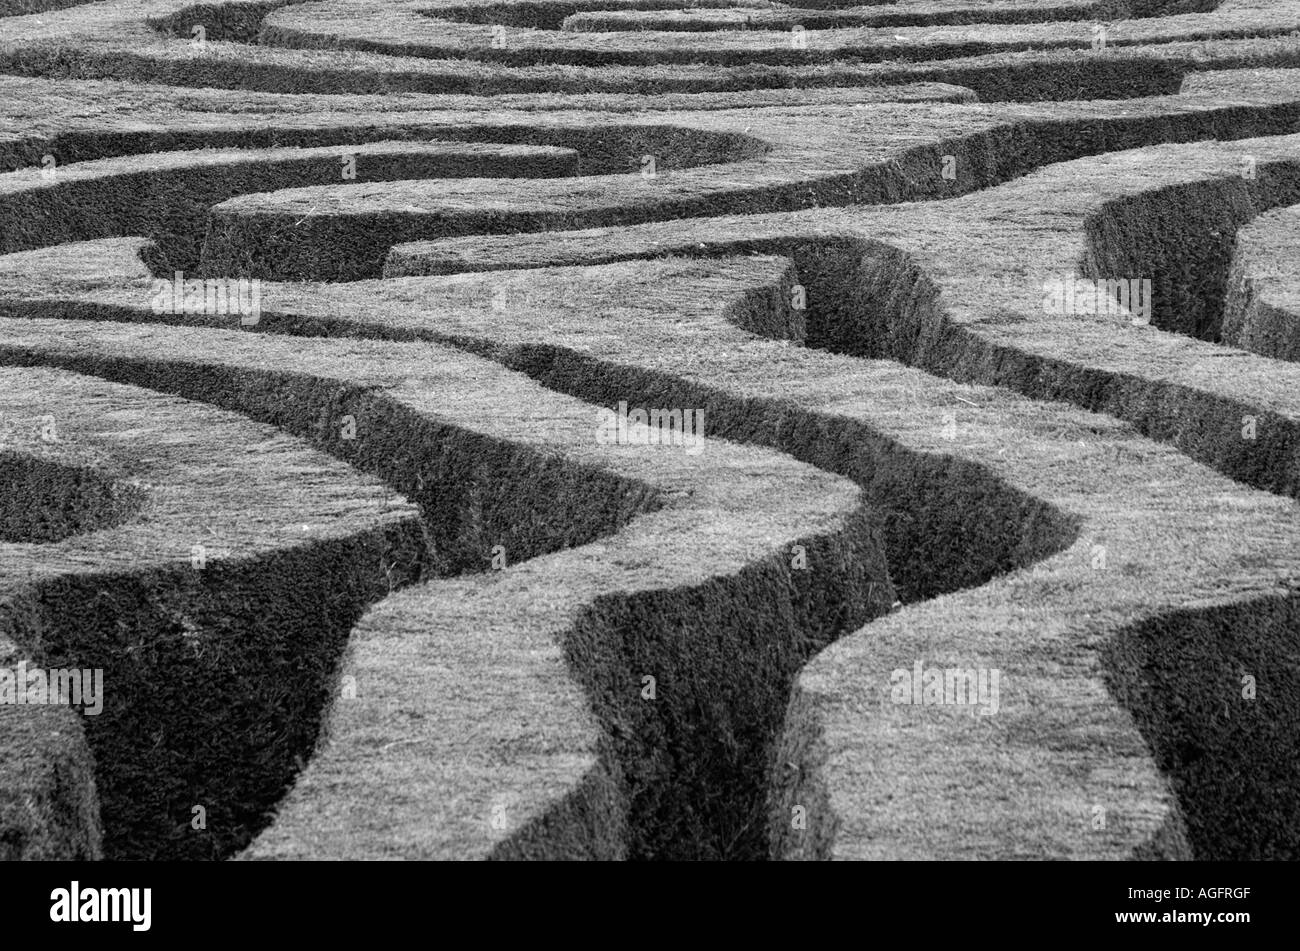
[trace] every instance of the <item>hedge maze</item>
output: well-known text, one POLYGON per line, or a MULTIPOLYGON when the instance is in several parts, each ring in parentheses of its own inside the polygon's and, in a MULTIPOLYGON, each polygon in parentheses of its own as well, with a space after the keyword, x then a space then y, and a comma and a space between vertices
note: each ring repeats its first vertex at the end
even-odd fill
POLYGON ((1296 859, 1300 848, 1300 0, 361 0, 0 0, 0 857, 147 859, 437 858, 442 859, 1296 859), (102 670, 102 710, 32 696, 29 670, 102 670))

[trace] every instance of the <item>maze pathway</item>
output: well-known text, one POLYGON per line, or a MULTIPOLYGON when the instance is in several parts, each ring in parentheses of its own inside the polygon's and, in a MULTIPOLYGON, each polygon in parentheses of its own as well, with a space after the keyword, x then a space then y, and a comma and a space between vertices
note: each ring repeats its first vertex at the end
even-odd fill
POLYGON ((15 663, 104 668, 104 713, 0 705, 0 824, 15 856, 142 858, 1294 858, 1299 829, 1300 381, 1292 263, 1300 163, 1300 3, 1242 0, 689 4, 675 0, 486 3, 110 0, 0 17, 0 374, 0 469, 11 497, 0 509, 0 652, 15 663), (179 718, 176 695, 200 698, 179 718))

